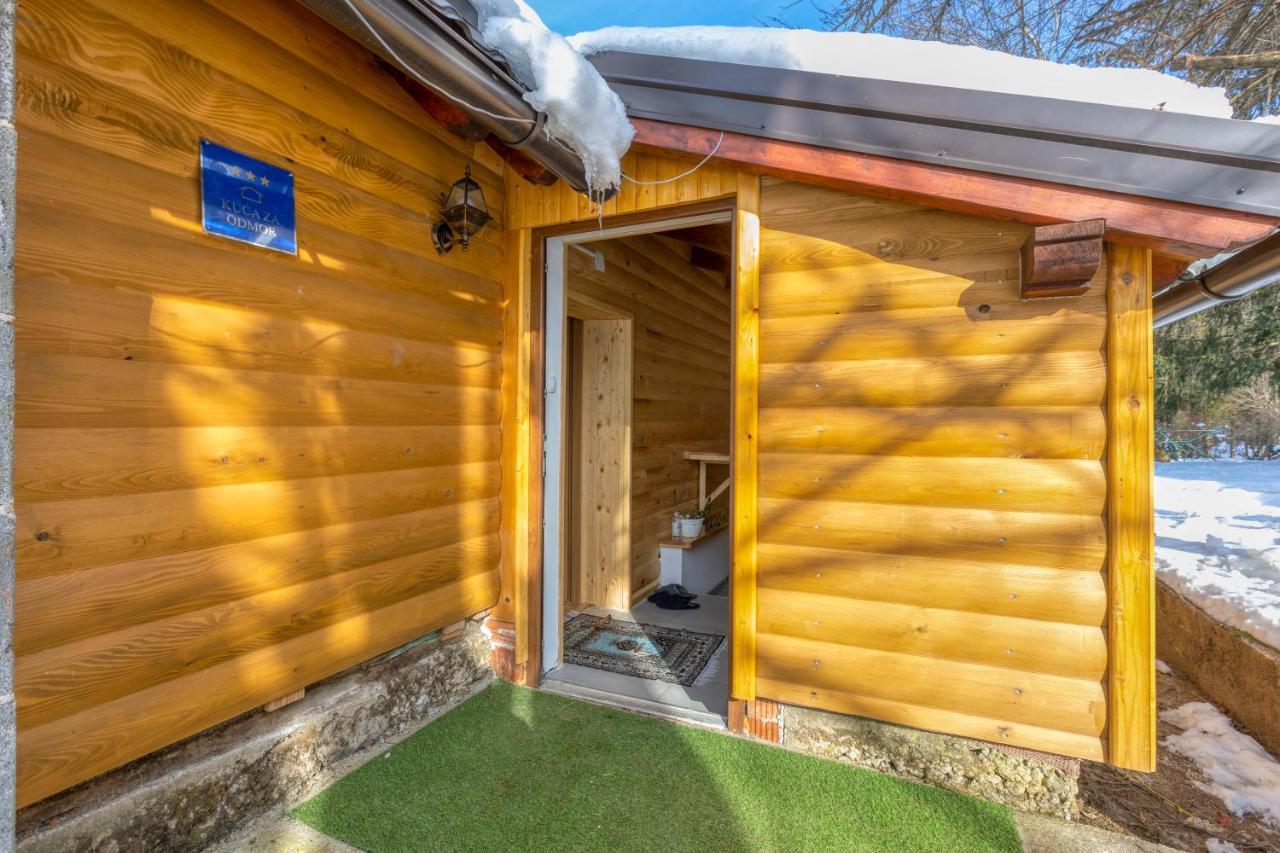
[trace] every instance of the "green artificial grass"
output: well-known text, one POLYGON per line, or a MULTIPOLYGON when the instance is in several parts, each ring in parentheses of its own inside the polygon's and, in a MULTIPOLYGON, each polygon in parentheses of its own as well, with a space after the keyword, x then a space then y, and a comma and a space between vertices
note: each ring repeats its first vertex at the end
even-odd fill
POLYGON ((292 815, 322 832, 369 851, 490 850, 697 851, 1016 851, 1021 849, 1008 809, 991 803, 761 744, 497 682, 292 811, 292 815))

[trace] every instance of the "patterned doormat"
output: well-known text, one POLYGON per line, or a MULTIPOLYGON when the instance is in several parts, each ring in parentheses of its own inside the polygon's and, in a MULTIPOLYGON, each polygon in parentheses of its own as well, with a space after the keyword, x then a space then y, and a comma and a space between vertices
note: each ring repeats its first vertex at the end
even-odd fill
POLYGON ((565 662, 636 677, 693 686, 715 674, 719 666, 707 666, 722 648, 724 637, 674 628, 634 623, 590 614, 579 614, 565 624, 565 662))

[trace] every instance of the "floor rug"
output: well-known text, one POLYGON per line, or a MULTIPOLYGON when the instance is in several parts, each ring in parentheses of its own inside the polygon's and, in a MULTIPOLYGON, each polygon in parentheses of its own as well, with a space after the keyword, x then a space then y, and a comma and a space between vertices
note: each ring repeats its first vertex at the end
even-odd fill
POLYGON ((696 632, 675 628, 635 623, 584 613, 573 617, 565 626, 565 662, 631 676, 692 686, 724 641, 724 636, 696 632))

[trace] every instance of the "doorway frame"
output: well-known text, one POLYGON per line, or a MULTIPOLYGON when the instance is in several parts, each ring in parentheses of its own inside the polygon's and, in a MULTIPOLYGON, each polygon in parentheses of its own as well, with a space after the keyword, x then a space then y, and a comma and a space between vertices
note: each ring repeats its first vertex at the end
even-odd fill
MULTIPOLYGON (((570 247, 700 225, 723 224, 733 227, 736 212, 731 199, 720 202, 681 207, 655 209, 644 214, 610 218, 597 225, 586 223, 535 231, 535 272, 541 269, 542 367, 541 382, 543 409, 540 425, 542 469, 538 484, 541 543, 530 566, 530 594, 537 593, 537 602, 529 601, 529 624, 539 623, 539 643, 530 642, 528 676, 538 684, 543 674, 558 666, 562 658, 561 571, 543 571, 547 565, 560 565, 564 559, 566 520, 560 516, 565 504, 565 420, 567 408, 565 374, 569 312, 566 257, 570 247)), ((732 304, 737 277, 731 268, 729 288, 731 295, 730 328, 734 328, 732 304)), ((733 593, 731 582, 730 607, 732 611, 733 593)), ((733 360, 731 351, 730 372, 732 376, 733 360)), ((732 381, 730 408, 732 412, 732 381)))

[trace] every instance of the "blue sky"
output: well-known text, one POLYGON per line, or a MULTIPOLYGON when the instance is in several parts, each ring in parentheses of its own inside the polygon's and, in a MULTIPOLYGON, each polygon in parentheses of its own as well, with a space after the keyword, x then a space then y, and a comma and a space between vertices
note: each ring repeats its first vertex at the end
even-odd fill
MULTIPOLYGON (((817 28, 820 15, 811 0, 800 0, 788 9, 783 7, 792 0, 644 0, 634 3, 625 3, 618 0, 526 0, 537 11, 549 28, 566 35, 611 25, 640 26, 676 26, 697 24, 758 25, 772 17, 782 17, 792 26, 817 28)), ((816 0, 825 5, 828 0, 816 0)))

